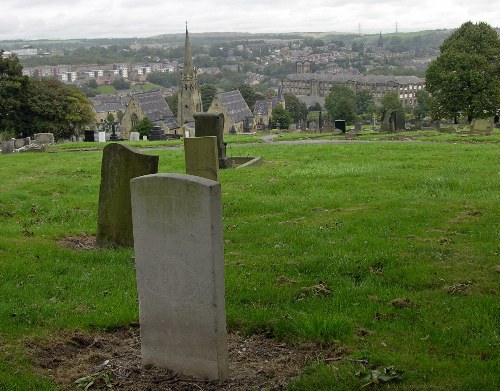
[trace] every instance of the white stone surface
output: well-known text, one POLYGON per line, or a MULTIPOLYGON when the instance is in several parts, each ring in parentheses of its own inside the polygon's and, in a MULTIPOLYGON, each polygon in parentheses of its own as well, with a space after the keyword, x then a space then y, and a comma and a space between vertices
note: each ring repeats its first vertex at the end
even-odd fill
POLYGON ((101 142, 106 142, 106 132, 99 132, 98 135, 98 141, 101 142))
POLYGON ((140 140, 140 136, 139 132, 130 132, 130 136, 129 141, 138 141, 140 140))
POLYGON ((131 190, 135 257, 140 308, 141 348, 143 365, 150 364, 171 369, 182 374, 211 379, 226 379, 228 375, 227 342, 224 294, 225 290, 224 280, 223 237, 221 190, 219 182, 195 176, 179 174, 154 174, 131 179, 131 190))

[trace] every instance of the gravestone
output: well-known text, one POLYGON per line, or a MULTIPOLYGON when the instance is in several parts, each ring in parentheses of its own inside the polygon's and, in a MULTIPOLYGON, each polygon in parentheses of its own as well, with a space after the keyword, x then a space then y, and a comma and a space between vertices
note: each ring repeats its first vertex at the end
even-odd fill
POLYGON ((130 147, 117 143, 111 143, 104 147, 101 169, 101 179, 98 212, 97 245, 101 247, 133 247, 132 214, 130 196, 130 180, 136 177, 149 174, 154 174, 158 172, 158 163, 159 157, 138 153, 130 147))
POLYGON ((160 126, 153 126, 153 128, 150 133, 149 136, 149 140, 152 141, 156 141, 165 140, 165 136, 160 126))
POLYGON ((85 130, 84 133, 84 142, 95 142, 95 135, 93 130, 85 130))
POLYGON ((106 142, 106 132, 99 132, 98 135, 98 141, 101 142, 106 142))
POLYGON ((14 142, 14 147, 15 149, 19 149, 23 147, 27 146, 31 144, 31 140, 28 136, 27 138, 15 139, 14 142))
POLYGON ((395 111, 391 110, 384 111, 381 125, 381 129, 383 132, 387 132, 391 133, 406 129, 405 128, 406 122, 404 117, 403 117, 395 111))
POLYGON ((34 134, 34 143, 40 145, 53 144, 54 142, 54 137, 53 133, 38 133, 34 134))
POLYGON ((334 125, 336 129, 340 129, 342 133, 345 133, 346 131, 346 121, 344 120, 335 120, 334 123, 334 125))
POLYGON ((357 133, 361 132, 362 128, 362 124, 358 122, 359 123, 355 123, 354 129, 357 133))
POLYGON ((188 174, 218 181, 218 162, 217 137, 213 136, 184 138, 184 147, 185 155, 186 173, 188 174))
POLYGON ((2 141, 2 154, 9 154, 14 152, 14 139, 10 140, 8 140, 2 141))
POLYGON ((217 144, 219 167, 221 169, 233 167, 234 163, 232 158, 226 156, 226 144, 223 139, 224 125, 224 115, 221 113, 194 113, 195 125, 195 137, 217 136, 217 144))
POLYGON ((470 134, 487 135, 491 135, 493 131, 493 126, 494 124, 492 120, 486 119, 477 119, 473 120, 470 126, 470 134))
POLYGON ((136 272, 139 306, 142 363, 170 369, 185 375, 204 378, 225 380, 228 376, 228 364, 225 301, 222 209, 221 198, 221 187, 218 182, 196 176, 177 174, 157 174, 131 179, 131 188, 136 272))
POLYGON ((129 142, 130 141, 139 141, 140 139, 140 133, 138 132, 130 132, 129 142))

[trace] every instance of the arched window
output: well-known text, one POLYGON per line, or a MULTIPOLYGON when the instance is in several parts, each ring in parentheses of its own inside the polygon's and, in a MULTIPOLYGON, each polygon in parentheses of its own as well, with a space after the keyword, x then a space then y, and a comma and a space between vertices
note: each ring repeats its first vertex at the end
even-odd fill
POLYGON ((135 114, 137 113, 133 113, 131 116, 131 119, 132 127, 134 127, 138 124, 139 120, 137 115, 135 114))

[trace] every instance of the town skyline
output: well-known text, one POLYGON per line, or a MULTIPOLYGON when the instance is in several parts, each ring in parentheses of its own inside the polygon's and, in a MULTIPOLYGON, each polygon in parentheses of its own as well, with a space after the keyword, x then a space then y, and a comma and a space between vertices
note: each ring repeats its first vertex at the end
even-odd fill
POLYGON ((183 33, 187 20, 190 33, 228 32, 265 33, 322 32, 374 34, 380 32, 384 34, 440 29, 455 29, 467 21, 488 23, 493 27, 498 27, 500 10, 487 8, 491 3, 481 0, 472 4, 459 0, 445 0, 438 3, 426 0, 418 2, 407 0, 396 2, 389 0, 378 1, 364 0, 355 4, 347 4, 338 0, 309 2, 299 1, 291 3, 279 0, 270 4, 261 0, 253 1, 251 7, 242 0, 213 2, 188 0, 183 2, 166 1, 160 4, 147 0, 137 3, 126 0, 105 3, 92 0, 86 1, 76 0, 69 6, 60 0, 51 0, 43 3, 33 0, 28 0, 22 3, 12 0, 6 0, 2 12, 2 22, 0 26, 0 40, 71 39, 146 37, 164 34, 183 33))

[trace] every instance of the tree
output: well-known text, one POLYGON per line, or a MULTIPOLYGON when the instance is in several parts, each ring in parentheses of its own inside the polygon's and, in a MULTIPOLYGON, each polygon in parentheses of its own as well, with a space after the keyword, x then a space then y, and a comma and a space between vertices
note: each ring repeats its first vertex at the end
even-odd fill
POLYGON ((131 83, 127 81, 122 77, 119 77, 121 78, 117 78, 113 83, 113 87, 114 85, 115 89, 120 90, 130 89, 131 83))
POLYGON ((400 117, 405 117, 405 110, 402 104, 399 99, 398 94, 394 92, 389 92, 384 95, 381 99, 381 114, 382 114, 386 111, 396 111, 398 115, 402 116, 400 117))
POLYGON ((202 101, 203 111, 206 112, 210 106, 217 92, 217 88, 215 85, 209 84, 205 84, 200 86, 200 90, 201 96, 202 101))
POLYGON ((250 85, 246 84, 242 84, 237 87, 237 88, 240 92, 243 98, 251 110, 254 108, 256 100, 256 94, 255 89, 250 85))
POLYGON ((162 86, 166 88, 179 85, 179 74, 172 72, 152 72, 147 75, 147 80, 148 82, 162 86))
POLYGON ((290 93, 284 93, 285 102, 285 106, 287 111, 289 111, 292 116, 293 122, 297 123, 301 120, 306 120, 308 111, 306 104, 300 101, 294 94, 290 93))
POLYGON ((466 21, 462 26, 442 43, 438 57, 429 66, 426 73, 426 88, 431 95, 431 104, 434 116, 439 117, 457 118, 461 115, 466 115, 469 122, 473 119, 494 116, 500 107, 500 39, 495 30, 485 23, 474 24, 466 21))
POLYGON ((67 86, 61 82, 51 79, 46 79, 30 78, 27 89, 27 98, 24 103, 22 110, 23 121, 22 124, 22 131, 17 134, 24 137, 31 136, 35 133, 46 132, 54 133, 55 139, 67 138, 80 132, 84 126, 88 125, 95 121, 95 115, 93 111, 91 103, 81 90, 74 86, 67 86))
POLYGON ((272 113, 271 125, 273 128, 277 128, 279 123, 280 130, 281 129, 288 129, 288 128, 292 121, 292 115, 285 109, 282 106, 278 105, 273 108, 272 113))
POLYGON ((16 56, 11 56, 7 58, 0 57, 0 131, 6 138, 11 137, 20 131, 21 109, 25 95, 28 82, 28 78, 22 75, 22 66, 16 56))
POLYGON ((366 90, 363 90, 355 92, 356 115, 363 115, 369 117, 371 117, 376 110, 376 106, 374 100, 373 95, 370 91, 366 90))
POLYGON ((133 129, 134 131, 139 132, 141 140, 144 136, 149 136, 150 133, 154 126, 152 122, 146 117, 145 117, 135 125, 133 129))
POLYGON ((428 114, 430 110, 430 96, 428 92, 424 90, 420 90, 415 93, 415 95, 417 99, 417 104, 414 110, 414 112, 415 118, 419 119, 419 120, 424 118, 429 115, 428 114))
POLYGON ((166 101, 174 116, 175 117, 177 117, 178 105, 178 93, 175 93, 177 94, 170 95, 165 98, 166 101))
POLYGON ((341 119, 345 120, 347 124, 353 124, 356 120, 356 115, 355 94, 351 89, 343 85, 333 85, 325 99, 325 106, 331 120, 341 119))

